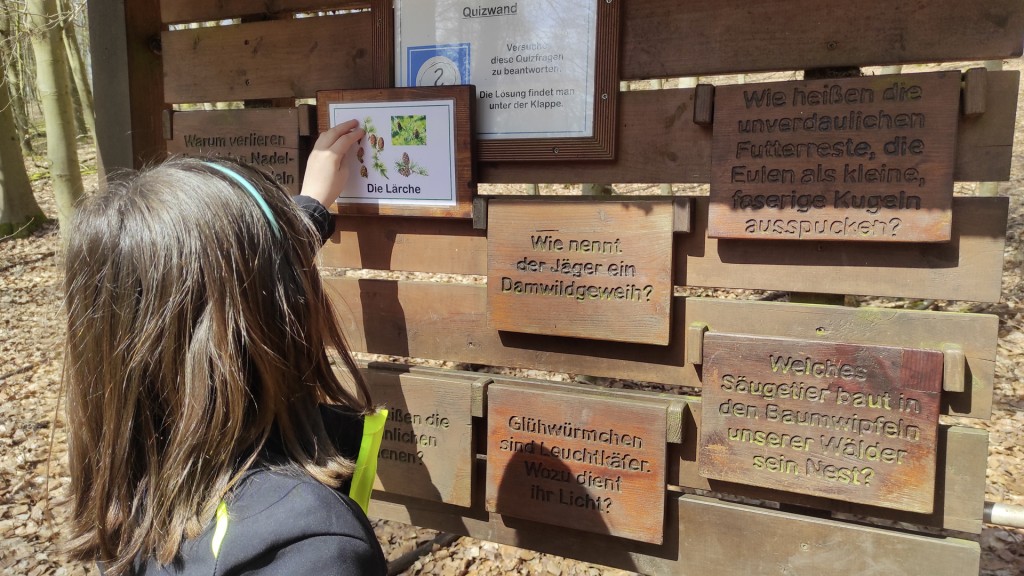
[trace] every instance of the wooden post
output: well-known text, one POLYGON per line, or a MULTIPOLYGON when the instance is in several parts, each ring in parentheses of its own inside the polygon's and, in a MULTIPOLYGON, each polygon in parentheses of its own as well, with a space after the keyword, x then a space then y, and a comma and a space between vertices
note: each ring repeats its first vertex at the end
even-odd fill
MULTIPOLYGON (((977 196, 998 196, 998 182, 979 182, 977 189, 977 196)), ((1003 67, 1001 60, 984 61, 984 67, 989 71, 1001 71, 1003 67)))

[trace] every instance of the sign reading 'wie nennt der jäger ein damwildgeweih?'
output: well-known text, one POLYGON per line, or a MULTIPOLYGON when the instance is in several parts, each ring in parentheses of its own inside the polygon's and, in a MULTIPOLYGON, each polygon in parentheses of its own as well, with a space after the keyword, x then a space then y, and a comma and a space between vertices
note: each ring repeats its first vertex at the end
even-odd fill
POLYGON ((580 138, 593 136, 593 110, 596 54, 597 0, 561 0, 557 2, 534 0, 503 1, 483 0, 469 4, 450 0, 395 0, 396 86, 428 86, 474 84, 477 91, 477 137, 482 140, 538 138, 580 138))
POLYGON ((950 240, 954 155, 959 109, 960 71, 724 86, 716 87, 708 235, 719 238, 910 242, 941 242, 950 240))

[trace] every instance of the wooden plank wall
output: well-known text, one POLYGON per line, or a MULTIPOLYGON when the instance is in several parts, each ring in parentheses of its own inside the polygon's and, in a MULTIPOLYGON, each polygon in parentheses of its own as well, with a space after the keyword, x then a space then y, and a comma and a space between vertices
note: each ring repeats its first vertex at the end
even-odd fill
MULTIPOLYGON (((696 197, 691 233, 675 235, 672 260, 676 288, 668 347, 499 332, 488 327, 484 276, 487 272, 487 233, 466 220, 365 216, 339 219, 339 231, 321 254, 327 283, 351 347, 359 352, 635 380, 677 387, 701 388, 700 370, 685 360, 687 326, 698 320, 714 331, 911 347, 960 346, 966 359, 965 391, 943 393, 942 414, 985 419, 991 415, 997 323, 995 316, 785 304, 682 296, 711 288, 994 302, 999 301, 1008 198, 954 198, 952 241, 938 244, 878 244, 718 240, 707 236, 708 198, 696 197), (368 279, 343 275, 341 269, 445 274, 444 280, 368 279)), ((708 480, 697 473, 696 441, 700 431, 700 398, 674 395, 683 404, 681 442, 669 444, 665 542, 655 545, 506 518, 483 510, 484 453, 478 450, 472 507, 458 507, 376 492, 371 515, 648 573, 736 574, 761 573, 768 564, 786 573, 867 571, 915 574, 969 574, 978 572, 987 434, 976 427, 940 426, 934 512, 919 514, 708 480), (842 514, 952 531, 958 538, 937 537, 849 523, 842 514), (695 489, 764 500, 819 513, 783 512, 692 495, 695 489), (829 543, 843 541, 841 555, 829 543)), ((123 33, 94 35, 99 122, 107 167, 143 164, 166 153, 161 114, 172 105, 226 101, 287 106, 320 90, 374 87, 373 61, 381 58, 376 30, 386 29, 385 0, 94 0, 89 3, 91 21, 124 18, 123 33), (295 12, 338 11, 294 19, 295 12), (215 25, 194 28, 177 26, 199 22, 215 25)), ((1024 4, 1017 0, 988 0, 983 8, 956 0, 908 3, 879 0, 823 4, 810 0, 769 1, 623 0, 620 80, 923 63, 955 68, 941 63, 1017 58, 1024 48, 1024 4)), ((490 162, 478 164, 479 183, 708 183, 711 175, 711 128, 693 123, 696 90, 683 88, 619 93, 617 158, 609 162, 490 162)), ((961 182, 1008 180, 1020 78, 1016 72, 985 73, 984 114, 959 118, 953 179, 961 182)), ((484 429, 483 414, 474 414, 473 427, 484 429)))

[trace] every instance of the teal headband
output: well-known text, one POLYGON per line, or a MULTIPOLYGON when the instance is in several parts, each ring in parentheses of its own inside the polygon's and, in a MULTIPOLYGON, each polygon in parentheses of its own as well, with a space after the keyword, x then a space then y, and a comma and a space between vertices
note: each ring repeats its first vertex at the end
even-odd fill
POLYGON ((232 179, 246 191, 251 195, 265 215, 272 227, 275 235, 280 239, 281 233, 278 224, 268 204, 251 182, 235 171, 222 165, 212 162, 206 162, 206 164, 232 179))

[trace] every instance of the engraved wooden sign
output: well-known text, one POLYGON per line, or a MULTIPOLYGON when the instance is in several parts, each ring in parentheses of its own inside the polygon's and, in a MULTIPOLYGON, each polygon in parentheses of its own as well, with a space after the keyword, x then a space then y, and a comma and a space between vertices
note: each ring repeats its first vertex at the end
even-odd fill
POLYGON ((488 432, 486 510, 518 518, 654 543, 662 543, 665 503, 666 405, 545 390, 539 386, 491 384, 488 389, 488 432))
POLYGON ((944 357, 939 351, 710 333, 704 339, 702 418, 698 457, 700 474, 704 477, 927 514, 933 510, 938 416, 944 357))
POLYGON ((937 242, 950 240, 953 169, 959 107, 960 72, 948 72, 724 86, 716 87, 712 155, 711 197, 708 236, 722 238, 913 242, 937 242))
POLYGON ((300 188, 299 110, 292 108, 254 109, 172 112, 170 125, 172 138, 167 141, 168 153, 197 156, 229 157, 267 171, 286 189, 293 194, 299 194, 300 188))
POLYGON ((374 402, 384 405, 389 411, 378 458, 377 476, 373 487, 377 490, 466 507, 471 505, 471 491, 474 457, 471 405, 471 381, 465 379, 404 374, 399 377, 386 378, 370 376, 374 402))
POLYGON ((672 293, 672 267, 673 205, 670 201, 490 201, 488 209, 488 310, 490 327, 499 330, 664 345, 669 341, 672 293))

